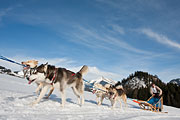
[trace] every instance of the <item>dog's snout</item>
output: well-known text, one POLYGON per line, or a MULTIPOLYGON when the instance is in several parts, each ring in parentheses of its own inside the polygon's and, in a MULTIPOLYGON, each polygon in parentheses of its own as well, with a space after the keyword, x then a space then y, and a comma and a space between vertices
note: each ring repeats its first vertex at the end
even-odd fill
POLYGON ((115 94, 113 92, 109 92, 110 96, 111 95, 115 94))
POLYGON ((26 78, 29 82, 29 77, 27 77, 26 78))

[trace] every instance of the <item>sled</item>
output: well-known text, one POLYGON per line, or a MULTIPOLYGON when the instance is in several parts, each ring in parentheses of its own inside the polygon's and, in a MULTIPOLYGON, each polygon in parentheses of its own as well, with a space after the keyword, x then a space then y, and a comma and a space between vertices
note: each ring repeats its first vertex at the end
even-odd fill
MULTIPOLYGON (((161 112, 163 108, 163 97, 158 98, 154 98, 152 95, 147 101, 138 100, 137 102, 137 100, 133 100, 133 102, 138 103, 141 109, 146 110, 148 110, 154 112, 161 112), (154 99, 158 99, 159 100, 155 103, 151 104, 149 103, 154 99)), ((166 113, 168 112, 164 112, 162 113, 166 113)))

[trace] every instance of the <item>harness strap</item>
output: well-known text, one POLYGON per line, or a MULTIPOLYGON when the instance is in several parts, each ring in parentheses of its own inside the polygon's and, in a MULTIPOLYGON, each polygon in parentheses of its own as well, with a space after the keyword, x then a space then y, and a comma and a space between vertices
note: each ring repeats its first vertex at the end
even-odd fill
POLYGON ((21 64, 15 61, 9 59, 1 55, 0 54, 0 59, 13 63, 17 64, 18 65, 25 67, 26 65, 21 64))
POLYGON ((93 90, 92 93, 95 94, 96 92, 96 90, 93 90))
POLYGON ((54 74, 52 79, 50 80, 52 81, 51 85, 53 85, 54 81, 55 80, 58 68, 55 68, 54 74))
POLYGON ((112 98, 115 99, 117 95, 116 95, 112 98))
POLYGON ((23 70, 27 70, 31 68, 29 66, 25 66, 24 68, 23 66, 23 70))
POLYGON ((72 73, 72 76, 76 75, 74 74, 76 73, 72 73))

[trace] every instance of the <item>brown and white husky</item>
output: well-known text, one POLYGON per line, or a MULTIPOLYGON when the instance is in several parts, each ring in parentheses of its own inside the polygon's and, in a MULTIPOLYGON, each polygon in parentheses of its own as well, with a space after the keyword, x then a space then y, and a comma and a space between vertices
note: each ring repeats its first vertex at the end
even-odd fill
POLYGON ((116 102, 119 101, 120 103, 120 108, 122 108, 121 99, 124 101, 126 108, 127 106, 127 97, 125 92, 122 86, 120 85, 116 86, 118 85, 113 85, 111 86, 110 86, 108 90, 109 98, 111 102, 112 107, 113 109, 116 105, 116 102))

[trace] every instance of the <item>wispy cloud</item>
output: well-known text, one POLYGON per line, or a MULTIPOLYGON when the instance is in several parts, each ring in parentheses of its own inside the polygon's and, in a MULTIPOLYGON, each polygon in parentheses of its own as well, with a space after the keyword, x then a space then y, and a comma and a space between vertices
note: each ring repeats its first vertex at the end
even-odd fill
POLYGON ((5 9, 1 9, 0 12, 0 23, 2 21, 3 17, 7 15, 9 11, 13 10, 13 8, 11 7, 9 7, 5 9))
POLYGON ((160 34, 157 33, 152 31, 151 29, 148 29, 144 28, 146 29, 141 29, 140 32, 151 38, 152 38, 158 42, 165 45, 176 48, 180 49, 180 43, 178 43, 170 39, 164 35, 160 34))
POLYGON ((160 79, 165 82, 168 82, 173 79, 180 78, 179 74, 180 74, 179 68, 176 66, 178 66, 180 65, 177 65, 173 66, 169 68, 163 69, 162 71, 158 71, 157 74, 160 79))
MULTIPOLYGON (((77 42, 88 46, 89 47, 105 48, 111 50, 116 50, 120 48, 126 50, 130 52, 142 54, 151 54, 150 52, 146 51, 136 48, 124 41, 120 38, 108 33, 106 29, 108 28, 102 30, 100 29, 87 28, 82 26, 77 26, 76 28, 77 31, 71 34, 77 38, 74 42, 77 42)), ((122 27, 116 26, 114 25, 112 26, 114 30, 113 31, 115 30, 117 34, 123 34, 125 33, 122 27)))
POLYGON ((113 30, 119 33, 120 34, 124 35, 125 33, 125 31, 123 27, 113 24, 111 25, 113 29, 113 30))

